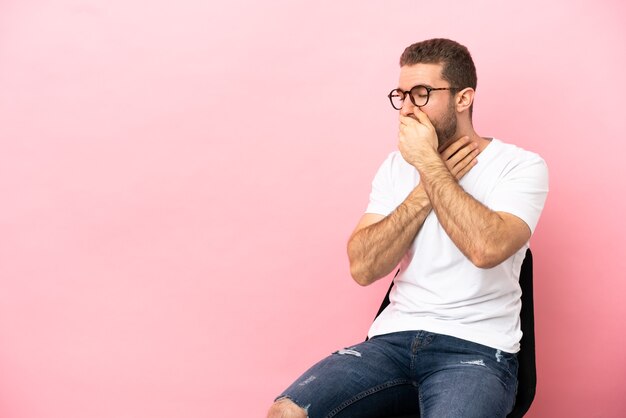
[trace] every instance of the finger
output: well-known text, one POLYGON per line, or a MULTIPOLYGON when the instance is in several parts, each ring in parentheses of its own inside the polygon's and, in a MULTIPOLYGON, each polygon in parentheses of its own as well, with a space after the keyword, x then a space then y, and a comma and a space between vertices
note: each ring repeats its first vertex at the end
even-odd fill
POLYGON ((456 165, 461 166, 465 166, 471 163, 472 161, 477 160, 477 157, 479 153, 478 149, 473 149, 462 158, 460 158, 456 165))
POLYGON ((409 116, 400 115, 399 120, 400 120, 400 124, 403 125, 410 126, 410 125, 418 123, 415 119, 409 116))
POLYGON ((469 146, 467 146, 457 152, 453 157, 451 157, 449 161, 454 163, 456 165, 466 165, 471 160, 477 157, 478 153, 479 153, 477 148, 469 146))
POLYGON ((450 156, 455 153, 459 149, 470 142, 469 136, 466 135, 461 137, 454 141, 448 143, 445 148, 440 149, 440 154, 443 155, 443 153, 447 150, 450 156))
POLYGON ((466 165, 455 174, 455 179, 456 177, 457 181, 462 179, 466 173, 467 174, 477 163, 477 159, 473 159, 466 165))
POLYGON ((441 151, 441 155, 444 160, 448 159, 455 154, 462 148, 466 146, 470 143, 470 136, 464 136, 448 145, 446 148, 441 151))
POLYGON ((479 153, 478 150, 473 150, 472 152, 468 153, 465 157, 461 159, 456 163, 451 171, 458 181, 464 175, 477 163, 477 157, 479 153))
POLYGON ((478 150, 477 149, 477 145, 473 143, 468 144, 462 147, 455 153, 451 156, 444 160, 449 167, 453 167, 460 163, 472 153, 478 150))
POLYGON ((399 142, 403 142, 405 139, 406 134, 405 133, 403 129, 400 129, 398 133, 398 138, 399 142))
POLYGON ((433 129, 434 131, 434 127, 431 122, 426 113, 422 112, 420 108, 419 107, 415 107, 413 111, 413 113, 416 117, 419 122, 433 129))

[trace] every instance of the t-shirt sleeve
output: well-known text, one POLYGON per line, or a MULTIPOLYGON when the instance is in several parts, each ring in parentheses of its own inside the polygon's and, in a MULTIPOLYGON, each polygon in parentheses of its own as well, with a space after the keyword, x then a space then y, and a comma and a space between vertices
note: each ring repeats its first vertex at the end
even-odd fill
POLYGON ((533 234, 544 206, 548 191, 548 169, 544 159, 533 153, 532 156, 516 164, 511 165, 488 198, 487 205, 494 211, 510 213, 522 219, 529 227, 533 234))
POLYGON ((372 182, 372 186, 369 198, 369 203, 366 209, 365 213, 372 213, 387 216, 394 210, 397 205, 394 204, 393 193, 393 187, 392 174, 394 154, 392 152, 379 168, 372 182))

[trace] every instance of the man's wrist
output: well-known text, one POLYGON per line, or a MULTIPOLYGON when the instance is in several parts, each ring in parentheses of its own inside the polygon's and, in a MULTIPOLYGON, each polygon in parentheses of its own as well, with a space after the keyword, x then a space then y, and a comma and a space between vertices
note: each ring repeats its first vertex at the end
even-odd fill
POLYGON ((414 216, 418 215, 421 211, 425 210, 430 211, 432 207, 430 200, 421 181, 411 192, 402 204, 405 208, 407 210, 414 216))
POLYGON ((420 174, 420 177, 423 181, 425 190, 428 196, 430 195, 430 191, 439 183, 451 181, 456 183, 456 180, 445 164, 440 155, 436 153, 434 158, 431 158, 422 164, 418 170, 420 174))
POLYGON ((432 171, 436 170, 442 165, 445 169, 445 164, 441 156, 436 149, 432 148, 428 148, 420 153, 420 158, 417 159, 414 164, 415 168, 420 172, 420 176, 430 173, 432 171))

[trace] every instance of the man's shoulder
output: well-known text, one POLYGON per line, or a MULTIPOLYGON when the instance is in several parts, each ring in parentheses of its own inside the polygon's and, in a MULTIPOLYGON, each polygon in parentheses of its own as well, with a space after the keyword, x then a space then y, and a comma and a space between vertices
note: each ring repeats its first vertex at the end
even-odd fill
POLYGON ((520 163, 541 164, 545 164, 545 162, 541 156, 537 153, 526 149, 516 144, 508 143, 496 138, 492 138, 492 145, 494 145, 494 155, 498 160, 502 160, 520 163))
POLYGON ((499 178, 525 178, 527 177, 539 179, 543 182, 547 182, 548 174, 548 168, 546 162, 538 153, 527 150, 517 145, 510 143, 506 143, 500 140, 494 139, 492 145, 495 145, 492 151, 491 158, 487 168, 491 173, 499 178))
POLYGON ((495 146, 496 145, 500 152, 505 153, 517 154, 517 155, 530 158, 536 158, 534 157, 542 158, 539 154, 533 151, 528 150, 519 145, 507 142, 497 138, 493 138, 492 140, 495 146))

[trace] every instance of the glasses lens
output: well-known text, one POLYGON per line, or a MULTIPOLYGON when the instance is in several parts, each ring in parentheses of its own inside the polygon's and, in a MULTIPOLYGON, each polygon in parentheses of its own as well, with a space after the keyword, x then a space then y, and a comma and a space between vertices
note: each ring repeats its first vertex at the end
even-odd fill
POLYGON ((393 89, 389 95, 389 97, 392 105, 396 110, 400 110, 402 107, 404 99, 404 94, 401 90, 397 89, 394 90, 393 89))
POLYGON ((410 92, 412 98, 415 105, 418 106, 423 106, 427 103, 428 99, 429 92, 425 86, 418 85, 418 86, 413 87, 410 92))

